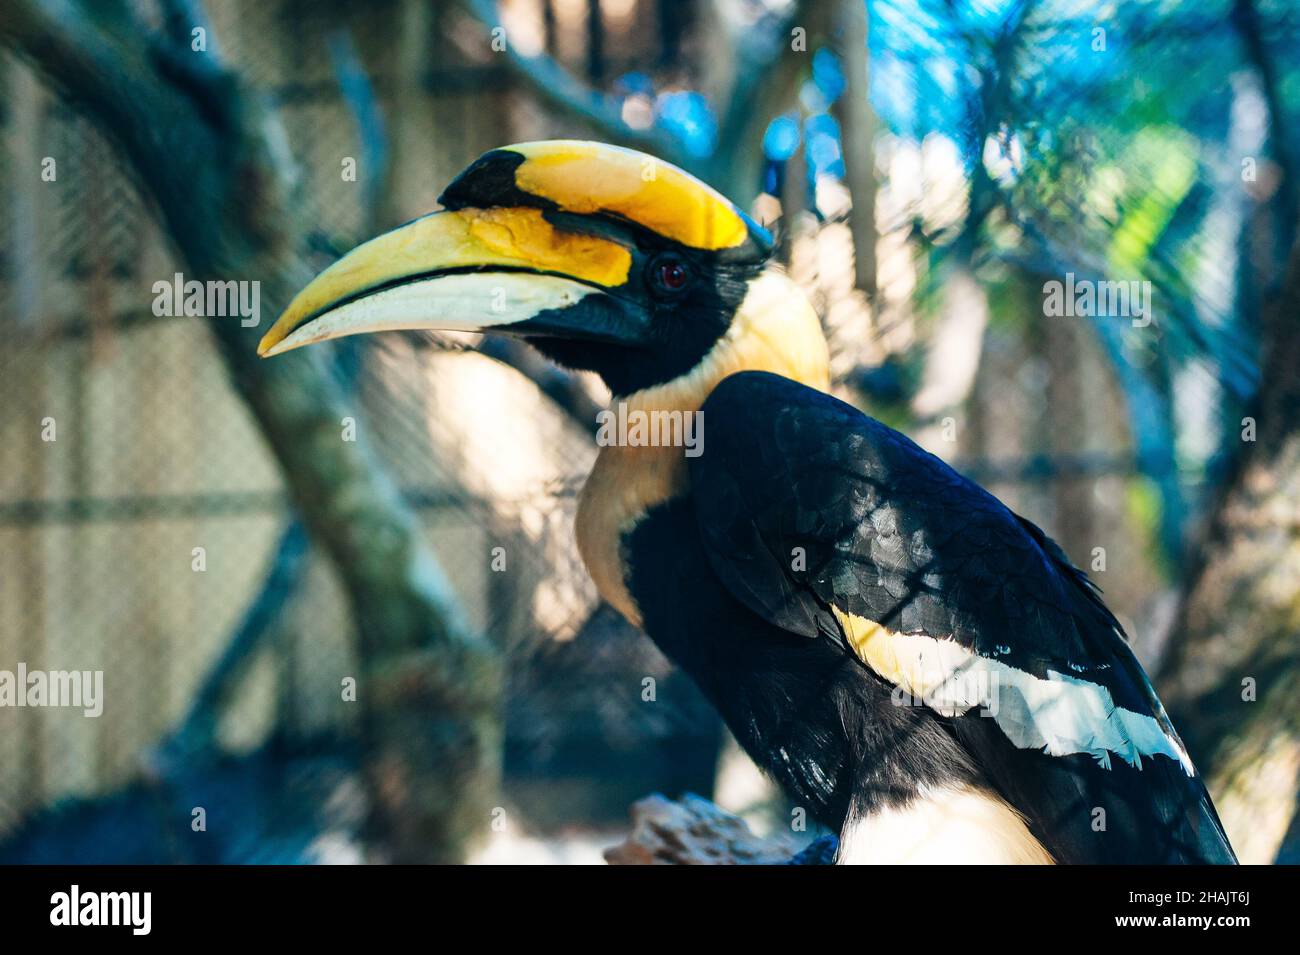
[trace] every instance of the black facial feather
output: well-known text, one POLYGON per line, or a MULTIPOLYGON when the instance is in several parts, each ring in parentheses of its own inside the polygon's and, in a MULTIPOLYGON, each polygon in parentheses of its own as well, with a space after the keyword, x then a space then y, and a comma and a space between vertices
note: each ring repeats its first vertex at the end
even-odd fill
MULTIPOLYGON (((708 253, 680 249, 676 251, 691 272, 688 286, 668 296, 653 289, 653 271, 659 264, 655 257, 638 255, 634 260, 641 268, 630 277, 628 286, 613 293, 637 298, 650 312, 650 341, 641 347, 564 341, 557 339, 535 339, 531 343, 544 355, 564 367, 598 372, 616 397, 622 396, 681 377, 695 367, 726 331, 748 288, 749 281, 762 270, 758 266, 721 265, 708 253)), ((604 307, 594 296, 573 307, 593 309, 604 307)))

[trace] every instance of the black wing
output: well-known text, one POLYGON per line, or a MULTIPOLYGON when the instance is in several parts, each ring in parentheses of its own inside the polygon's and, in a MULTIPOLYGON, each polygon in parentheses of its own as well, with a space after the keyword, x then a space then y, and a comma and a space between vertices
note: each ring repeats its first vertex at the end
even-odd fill
POLYGON ((700 532, 714 570, 733 595, 757 614, 797 636, 834 639, 887 679, 905 686, 939 712, 1008 800, 1025 813, 1040 839, 1063 861, 1235 861, 1205 790, 1118 624, 1088 580, 1040 530, 905 437, 841 401, 779 376, 750 371, 726 378, 704 404, 705 452, 690 464, 700 532))

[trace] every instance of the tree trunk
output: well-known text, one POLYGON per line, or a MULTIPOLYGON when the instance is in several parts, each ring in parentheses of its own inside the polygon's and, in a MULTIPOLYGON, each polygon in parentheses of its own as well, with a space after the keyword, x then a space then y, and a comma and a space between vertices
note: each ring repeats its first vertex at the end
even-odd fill
POLYGON ((1296 245, 1280 292, 1264 313, 1262 381, 1253 412, 1243 425, 1244 445, 1234 476, 1225 487, 1157 681, 1176 726, 1209 784, 1234 846, 1243 862, 1272 862, 1278 853, 1296 811, 1300 769, 1300 523, 1300 307, 1300 247, 1296 245))
POLYGON ((876 260, 877 230, 876 222, 875 119, 870 100, 869 80, 868 9, 864 0, 841 0, 841 44, 846 86, 836 108, 841 126, 846 180, 853 201, 849 221, 854 245, 856 286, 865 294, 872 306, 876 305, 877 264, 876 260))

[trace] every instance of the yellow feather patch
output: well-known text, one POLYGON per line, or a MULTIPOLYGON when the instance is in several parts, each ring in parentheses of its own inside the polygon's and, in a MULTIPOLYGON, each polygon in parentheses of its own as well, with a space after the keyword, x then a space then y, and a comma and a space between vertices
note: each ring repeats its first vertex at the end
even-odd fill
POLYGON ((858 657, 880 676, 892 683, 910 689, 899 661, 893 641, 897 634, 877 622, 832 607, 833 612, 842 629, 848 642, 858 657))

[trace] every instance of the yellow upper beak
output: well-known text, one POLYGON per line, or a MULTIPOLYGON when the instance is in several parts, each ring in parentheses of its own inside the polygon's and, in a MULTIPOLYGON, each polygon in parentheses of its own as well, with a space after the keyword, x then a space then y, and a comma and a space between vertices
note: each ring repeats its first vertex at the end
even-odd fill
POLYGON ((566 307, 600 288, 614 288, 626 283, 633 259, 628 248, 607 239, 558 230, 545 220, 539 208, 509 207, 438 212, 415 220, 359 246, 325 270, 300 291, 259 343, 258 354, 267 357, 318 341, 371 331, 424 328, 473 330, 513 323, 544 310, 566 307))

